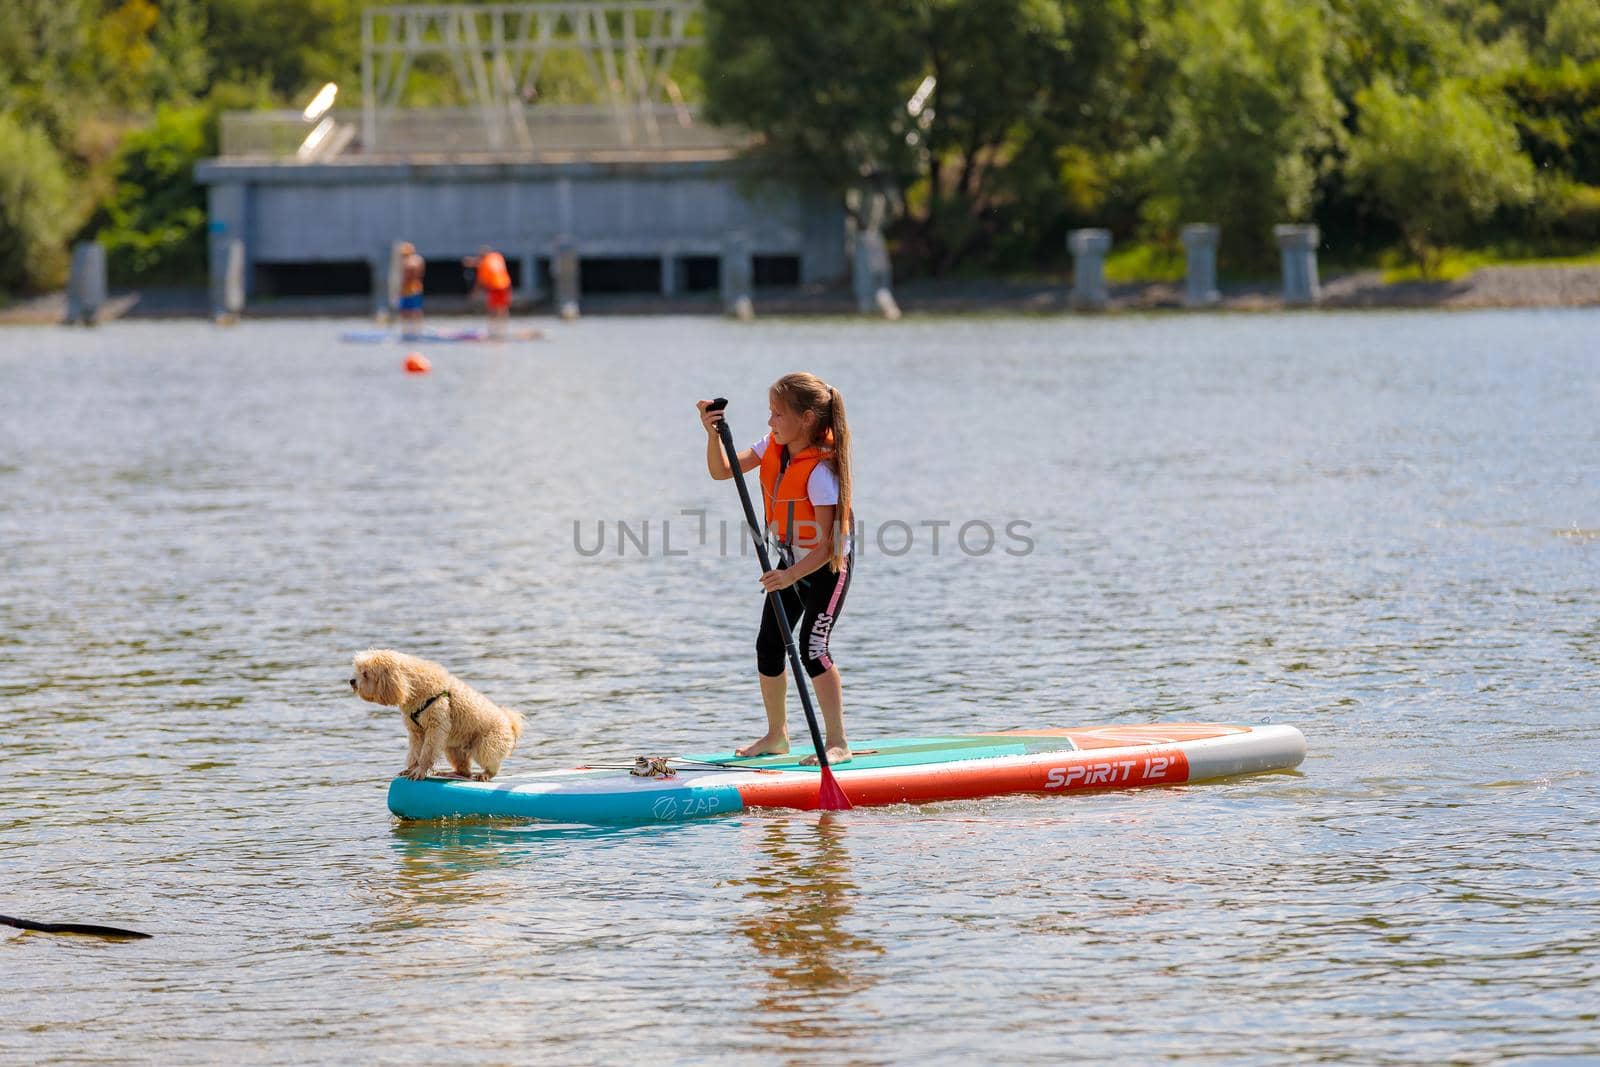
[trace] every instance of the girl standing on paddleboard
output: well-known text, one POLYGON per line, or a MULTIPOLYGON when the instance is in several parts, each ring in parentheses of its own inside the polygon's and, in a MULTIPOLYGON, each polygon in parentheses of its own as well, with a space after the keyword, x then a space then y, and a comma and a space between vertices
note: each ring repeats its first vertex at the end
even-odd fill
MULTIPOLYGON (((764 590, 780 594, 790 621, 801 615, 800 650, 823 715, 828 762, 845 763, 851 758, 843 718, 840 675, 829 651, 829 639, 845 601, 853 568, 850 439, 842 395, 815 375, 799 372, 782 376, 769 390, 769 433, 737 456, 740 474, 759 468, 767 531, 777 546, 779 562, 759 579, 764 590)), ((740 757, 788 753, 786 655, 784 636, 769 597, 764 600, 757 645, 757 664, 768 728, 764 737, 735 751, 740 757)), ((707 466, 713 480, 727 480, 733 477, 716 428, 723 412, 708 410, 711 400, 696 403, 708 435, 707 466)), ((801 762, 815 763, 814 755, 801 762)))

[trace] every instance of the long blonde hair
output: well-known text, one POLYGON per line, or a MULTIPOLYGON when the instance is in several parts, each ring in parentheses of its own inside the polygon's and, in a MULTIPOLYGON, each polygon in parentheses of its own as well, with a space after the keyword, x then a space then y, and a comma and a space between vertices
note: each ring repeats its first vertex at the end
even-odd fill
POLYGON ((839 482, 839 496, 833 534, 833 569, 838 570, 843 564, 852 516, 851 442, 843 396, 817 376, 806 372, 795 372, 782 377, 770 387, 772 395, 799 416, 809 412, 815 416, 815 429, 812 443, 832 450, 831 461, 839 482))

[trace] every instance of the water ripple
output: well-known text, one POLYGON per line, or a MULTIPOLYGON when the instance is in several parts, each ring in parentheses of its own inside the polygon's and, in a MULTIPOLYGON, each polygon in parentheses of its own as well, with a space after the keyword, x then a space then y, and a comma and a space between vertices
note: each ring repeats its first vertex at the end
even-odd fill
POLYGON ((338 346, 339 323, 274 321, 229 331, 178 322, 0 333, 0 737, 0 860, 12 874, 0 912, 132 926, 157 936, 125 945, 0 931, 9 991, 0 1062, 486 1061, 865 1062, 1088 1058, 1383 1064, 1599 1058, 1600 892, 1594 683, 1600 655, 1594 312, 927 319, 905 323, 598 320, 554 328, 548 345, 436 353, 427 379, 400 375, 395 352, 338 346), (910 523, 917 540, 903 555, 868 537, 834 648, 845 668, 854 736, 1194 716, 1299 724, 1312 745, 1300 772, 1129 795, 1004 799, 834 815, 767 813, 666 828, 394 824, 383 792, 405 749, 397 714, 357 703, 345 684, 351 652, 387 644, 438 660, 529 719, 518 766, 724 746, 756 729, 754 561, 718 552, 717 522, 738 522, 730 492, 704 478, 692 399, 729 394, 739 434, 761 430, 767 381, 798 366, 837 381, 850 397, 862 519, 910 523), (964 520, 1028 521, 1033 552, 967 556, 949 538, 964 520), (572 530, 650 522, 652 552, 576 552, 572 530))

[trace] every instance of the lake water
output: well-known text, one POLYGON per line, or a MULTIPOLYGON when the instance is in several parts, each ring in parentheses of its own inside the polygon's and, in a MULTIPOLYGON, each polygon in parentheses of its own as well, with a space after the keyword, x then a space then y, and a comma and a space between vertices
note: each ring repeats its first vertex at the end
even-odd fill
POLYGON ((543 344, 426 346, 431 375, 402 374, 403 347, 340 345, 337 322, 153 323, 0 331, 0 913, 137 927, 156 936, 127 944, 0 931, 0 1062, 1034 1062, 1096 1059, 1412 1063, 1600 1059, 1600 311, 840 320, 596 319, 553 325, 543 344), (432 658, 529 721, 508 771, 743 744, 762 728, 752 649, 760 604, 754 560, 720 552, 719 523, 737 544, 737 496, 706 477, 695 399, 725 394, 741 441, 762 431, 769 381, 803 367, 834 381, 849 402, 865 547, 835 640, 852 736, 1195 718, 1299 725, 1311 751, 1299 772, 1165 790, 819 813, 757 813, 662 829, 398 824, 384 793, 405 752, 399 713, 354 700, 346 682, 352 652, 384 645, 432 658))

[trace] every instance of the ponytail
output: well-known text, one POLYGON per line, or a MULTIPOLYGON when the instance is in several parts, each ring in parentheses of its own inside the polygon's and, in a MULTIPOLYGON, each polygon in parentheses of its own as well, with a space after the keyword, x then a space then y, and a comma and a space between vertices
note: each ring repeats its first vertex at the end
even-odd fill
POLYGON ((834 463, 839 484, 839 500, 836 513, 833 563, 835 571, 842 568, 846 545, 851 534, 852 502, 851 441, 843 398, 836 389, 829 387, 830 401, 830 427, 833 439, 834 463))

